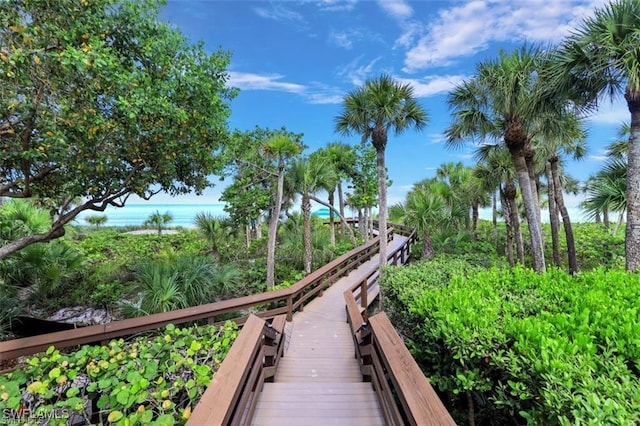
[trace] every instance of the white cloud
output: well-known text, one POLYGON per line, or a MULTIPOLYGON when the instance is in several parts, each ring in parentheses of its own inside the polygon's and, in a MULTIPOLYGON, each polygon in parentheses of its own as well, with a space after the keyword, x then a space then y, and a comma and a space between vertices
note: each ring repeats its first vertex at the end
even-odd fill
POLYGON ((357 0, 320 0, 317 4, 320 9, 324 11, 331 11, 329 12, 338 11, 350 11, 354 8, 357 3, 357 0))
POLYGON ((616 125, 620 125, 624 122, 629 122, 630 118, 630 114, 625 101, 619 99, 616 102, 612 103, 608 100, 602 101, 597 111, 588 117, 587 120, 595 124, 616 125))
POLYGON ((229 86, 237 87, 243 90, 265 90, 282 91, 292 93, 304 93, 306 86, 294 83, 289 83, 280 81, 284 76, 277 74, 262 74, 235 72, 229 72, 229 86))
POLYGON ((345 66, 336 73, 342 77, 346 77, 355 86, 361 86, 367 78, 371 76, 373 72, 374 66, 379 60, 380 62, 381 57, 378 57, 372 60, 367 64, 361 66, 360 63, 362 56, 356 58, 350 63, 345 66))
POLYGON ((427 134, 428 141, 429 139, 429 144, 441 144, 445 142, 446 138, 444 134, 440 133, 432 133, 428 135, 427 134))
POLYGON ((414 89, 414 95, 419 98, 431 96, 436 94, 447 93, 457 85, 462 83, 466 77, 459 75, 445 75, 443 76, 426 76, 423 80, 417 79, 397 78, 397 80, 403 83, 408 83, 412 85, 414 89))
MULTIPOLYGON (((425 33, 406 53, 405 62, 405 71, 409 72, 430 67, 447 65, 460 57, 472 55, 484 49, 493 41, 511 42, 524 40, 535 43, 558 42, 581 22, 584 17, 593 12, 594 5, 602 4, 602 0, 581 1, 577 0, 532 0, 513 2, 507 2, 500 0, 468 0, 440 10, 436 19, 423 25, 425 33)), ((416 27, 408 27, 396 43, 407 46, 407 42, 415 38, 416 27)))
POLYGON ((347 49, 351 49, 353 47, 353 43, 351 35, 347 31, 337 32, 332 31, 329 35, 330 40, 335 44, 340 47, 347 49))
POLYGON ((409 4, 402 0, 378 0, 378 5, 387 13, 391 15, 395 18, 399 20, 405 20, 409 18, 413 15, 413 10, 409 4))
POLYGON ((297 23, 307 23, 303 15, 295 11, 282 6, 283 5, 275 3, 272 8, 258 7, 254 8, 255 13, 259 16, 266 19, 270 19, 278 21, 285 21, 297 23))
POLYGON ((605 155, 591 155, 587 157, 589 158, 588 159, 600 162, 604 161, 611 158, 605 155))

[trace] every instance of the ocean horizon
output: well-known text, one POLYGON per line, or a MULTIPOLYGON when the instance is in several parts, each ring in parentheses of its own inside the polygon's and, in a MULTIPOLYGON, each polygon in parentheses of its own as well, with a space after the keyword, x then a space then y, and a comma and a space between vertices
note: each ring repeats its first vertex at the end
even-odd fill
MULTIPOLYGON (((107 215, 107 221, 103 226, 141 226, 153 214, 157 212, 170 214, 173 218, 167 227, 174 227, 195 228, 195 218, 198 213, 208 213, 216 217, 228 217, 228 214, 224 211, 225 203, 187 203, 182 204, 162 203, 137 203, 133 204, 127 204, 123 207, 118 208, 110 206, 103 212, 88 210, 81 213, 74 220, 75 225, 89 225, 86 221, 87 217, 98 215, 107 215)), ((582 209, 569 207, 569 213, 573 222, 589 222, 582 209)), ((321 207, 315 209, 312 213, 322 217, 328 217, 328 209, 321 207)), ((480 218, 491 221, 491 209, 481 209, 480 218)), ((542 221, 546 224, 549 220, 548 213, 543 208, 542 221)), ((612 220, 615 220, 616 215, 612 215, 612 220)), ((354 217, 352 212, 348 217, 354 217)))
POLYGON ((221 203, 183 204, 171 204, 165 203, 157 204, 149 203, 147 204, 127 204, 123 207, 116 207, 110 206, 103 212, 90 210, 84 211, 77 216, 74 223, 78 225, 89 225, 86 221, 87 217, 99 215, 107 215, 107 221, 103 226, 140 226, 153 214, 157 212, 161 214, 169 213, 173 219, 166 225, 169 227, 178 227, 193 228, 196 215, 200 213, 208 213, 216 217, 228 217, 228 215, 224 210, 225 204, 221 203))
MULTIPOLYGON (((127 204, 123 207, 114 207, 110 206, 103 212, 90 210, 84 211, 76 217, 74 223, 77 225, 89 225, 85 218, 98 215, 107 215, 107 221, 103 226, 140 226, 153 214, 157 212, 161 214, 169 213, 173 219, 166 225, 169 227, 174 227, 195 228, 195 216, 200 213, 208 213, 216 217, 222 218, 230 216, 224 211, 225 203, 184 204, 152 203, 147 204, 127 204)), ((321 217, 329 217, 328 209, 322 208, 311 212, 321 217)))

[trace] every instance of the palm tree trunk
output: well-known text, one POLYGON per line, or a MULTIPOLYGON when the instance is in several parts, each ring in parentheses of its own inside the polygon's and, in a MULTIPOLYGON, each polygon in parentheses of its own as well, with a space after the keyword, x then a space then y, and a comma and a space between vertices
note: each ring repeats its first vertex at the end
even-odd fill
POLYGON ((477 231, 479 216, 479 206, 478 204, 475 200, 472 204, 472 239, 475 241, 477 238, 477 231))
POLYGON ((248 248, 250 247, 251 237, 251 227, 248 223, 246 226, 245 224, 245 239, 246 247, 248 248))
POLYGON ((628 144, 627 165, 627 223, 625 235, 626 265, 626 270, 636 272, 640 266, 640 92, 631 92, 628 88, 625 96, 629 110, 631 114, 630 129, 630 136, 628 144))
MULTIPOLYGON (((513 226, 510 211, 510 207, 505 197, 505 194, 501 187, 500 192, 500 198, 504 215, 506 231, 506 239, 505 250, 509 264, 511 267, 515 266, 515 262, 513 250, 514 239, 513 226)), ((497 240, 497 233, 496 235, 496 242, 497 240)))
POLYGON ((332 212, 336 214, 340 220, 344 228, 348 230, 350 235, 351 242, 355 245, 356 241, 353 229, 346 221, 346 220, 342 214, 336 211, 334 207, 320 199, 309 193, 309 198, 314 201, 328 208, 332 212))
POLYGON ((275 204, 271 211, 271 215, 269 221, 267 255, 267 278, 266 276, 267 287, 273 287, 275 283, 275 252, 277 236, 277 232, 282 203, 284 186, 284 166, 279 168, 277 184, 277 188, 275 204))
MULTIPOLYGON (((333 247, 335 247, 336 243, 335 229, 334 224, 334 209, 330 207, 329 211, 330 233, 330 242, 333 247)), ((328 202, 332 207, 334 204, 334 195, 335 197, 334 191, 330 191, 328 195, 328 202)))
MULTIPOLYGON (((498 231, 497 220, 498 216, 497 203, 497 190, 493 190, 492 203, 492 218, 493 230, 494 244, 497 249, 498 243, 498 231)), ((504 209, 504 203, 502 203, 503 207, 504 209)))
POLYGON ((539 180, 535 172, 535 149, 530 141, 526 146, 524 152, 524 157, 531 187, 532 195, 532 199, 533 199, 538 222, 540 229, 542 224, 541 217, 540 196, 538 188, 539 188, 539 180))
POLYGON ((368 205, 367 210, 367 231, 370 238, 373 238, 373 218, 372 207, 368 205))
POLYGON ((562 263, 560 254, 559 229, 559 219, 555 199, 554 181, 551 169, 551 161, 549 160, 545 168, 545 171, 548 184, 548 193, 549 215, 551 228, 552 244, 552 254, 555 266, 561 267, 562 263))
POLYGON ((520 186, 528 224, 533 258, 533 267, 536 272, 544 272, 546 268, 543 245, 538 204, 535 199, 538 191, 534 192, 532 182, 529 173, 525 158, 520 150, 510 150, 513 161, 520 186))
POLYGON ((516 248, 517 258, 520 263, 524 265, 525 264, 524 251, 524 245, 520 223, 517 201, 516 199, 517 191, 514 184, 508 181, 505 187, 505 193, 514 236, 516 248))
POLYGON ((379 196, 379 216, 378 221, 379 225, 380 249, 379 248, 380 256, 380 267, 387 264, 387 202, 386 179, 385 156, 384 145, 383 147, 376 147, 377 157, 378 190, 379 196))
POLYGON ((569 270, 570 274, 575 274, 578 270, 577 256, 576 253, 574 236, 570 217, 564 201, 562 186, 559 175, 558 164, 558 160, 556 157, 554 161, 551 162, 551 171, 554 184, 555 200, 563 220, 563 225, 565 232, 569 270))
POLYGON ((610 228, 610 224, 609 213, 608 208, 605 207, 603 210, 603 223, 606 229, 608 229, 610 228))
POLYGON ((311 218, 310 214, 311 210, 311 205, 309 197, 309 194, 303 194, 302 199, 303 226, 304 242, 304 254, 303 259, 305 276, 311 273, 312 261, 311 233, 311 218))
POLYGON ((358 208, 358 226, 360 233, 362 237, 365 241, 368 241, 368 236, 366 232, 365 218, 363 213, 362 208, 358 208))
POLYGON ((258 215, 258 217, 256 221, 255 231, 256 235, 256 239, 261 239, 262 237, 262 216, 260 215, 258 215))
MULTIPOLYGON (((345 206, 343 192, 342 186, 342 182, 340 181, 339 180, 337 187, 338 194, 339 212, 342 217, 344 217, 344 212, 345 206)), ((341 226, 341 234, 344 234, 344 224, 342 225, 341 226)))
POLYGON ((434 257, 434 253, 433 244, 429 233, 425 231, 422 235, 422 245, 421 254, 423 259, 431 259, 434 257))

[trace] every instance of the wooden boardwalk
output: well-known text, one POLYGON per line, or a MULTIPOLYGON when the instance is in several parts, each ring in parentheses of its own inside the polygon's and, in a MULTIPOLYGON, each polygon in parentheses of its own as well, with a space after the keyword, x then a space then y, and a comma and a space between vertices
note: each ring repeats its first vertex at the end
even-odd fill
MULTIPOLYGON (((294 314, 292 322, 287 325, 286 333, 289 340, 285 347, 285 355, 280 361, 273 384, 266 382, 259 398, 252 424, 262 426, 267 425, 288 426, 313 426, 317 425, 346 426, 354 425, 373 426, 385 424, 379 402, 371 384, 363 382, 358 361, 354 356, 355 350, 350 328, 346 321, 345 304, 343 293, 378 267, 378 255, 374 257, 338 281, 322 295, 305 306, 304 311, 294 314)), ((389 244, 389 252, 401 245, 407 238, 397 234, 389 244)))

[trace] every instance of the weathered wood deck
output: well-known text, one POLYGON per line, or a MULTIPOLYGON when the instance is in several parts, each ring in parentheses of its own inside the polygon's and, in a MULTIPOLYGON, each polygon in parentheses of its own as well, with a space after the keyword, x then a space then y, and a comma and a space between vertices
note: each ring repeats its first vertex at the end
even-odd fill
MULTIPOLYGON (((259 398, 252 425, 303 426, 328 425, 339 426, 359 425, 366 426, 385 425, 379 402, 371 384, 363 382, 358 360, 354 356, 355 350, 350 328, 346 321, 343 292, 370 275, 378 266, 378 255, 374 257, 328 288, 322 296, 315 299, 293 316, 293 321, 287 324, 286 333, 289 341, 285 343, 285 355, 280 361, 273 383, 266 383, 259 398)), ((389 251, 402 245, 407 238, 397 234, 389 244, 389 251)))

